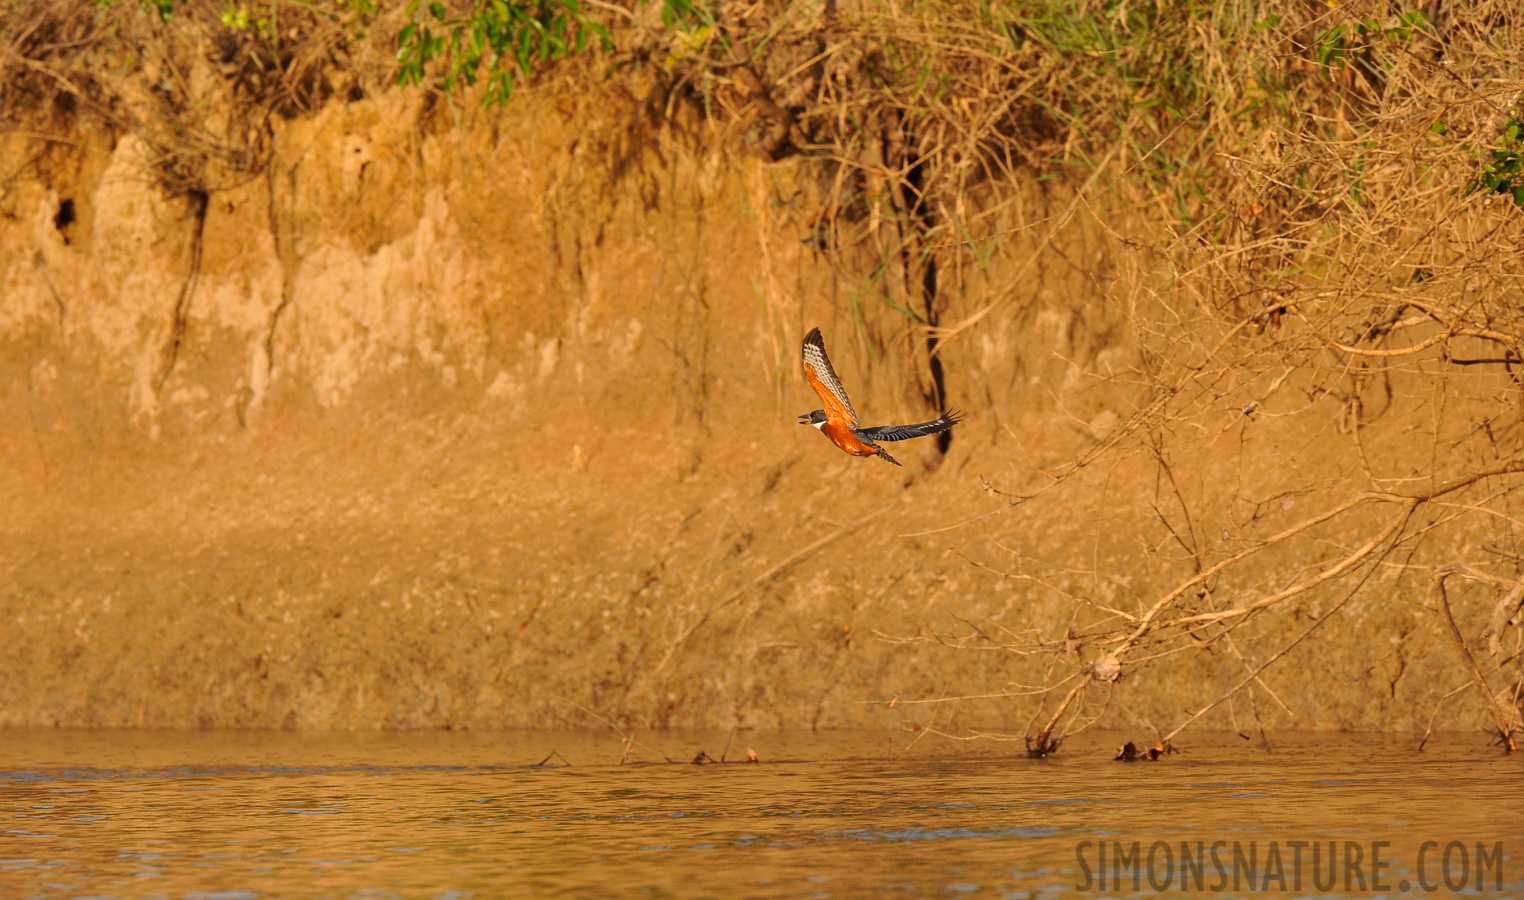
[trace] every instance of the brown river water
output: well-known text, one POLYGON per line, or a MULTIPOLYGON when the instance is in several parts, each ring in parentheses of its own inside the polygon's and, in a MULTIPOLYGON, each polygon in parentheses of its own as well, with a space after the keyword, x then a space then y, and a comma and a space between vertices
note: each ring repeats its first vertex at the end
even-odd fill
POLYGON ((1478 735, 1449 736, 1419 753, 1407 735, 1273 736, 1273 749, 1229 735, 1188 735, 1181 752, 1151 764, 1111 762, 1119 736, 1084 735, 1047 760, 1027 760, 1013 744, 965 743, 900 734, 765 733, 703 733, 637 733, 630 764, 620 765, 626 744, 618 735, 563 732, 354 734, 0 731, 0 898, 500 897, 1205 896, 1524 896, 1524 755, 1504 756, 1478 735), (693 765, 699 750, 725 763, 693 765))

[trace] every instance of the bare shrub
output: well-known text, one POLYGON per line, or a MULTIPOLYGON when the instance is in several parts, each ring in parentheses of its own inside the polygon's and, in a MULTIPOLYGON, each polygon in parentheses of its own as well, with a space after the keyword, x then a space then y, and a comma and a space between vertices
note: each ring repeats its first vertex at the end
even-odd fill
MULTIPOLYGON (((1461 690, 1474 683, 1500 742, 1514 750, 1524 681, 1518 629, 1501 638, 1518 610, 1524 548, 1520 543, 1521 343, 1524 339, 1520 211, 1509 191, 1476 179, 1480 165, 1506 170, 1524 84, 1505 61, 1521 52, 1518 16, 1501 8, 1456 12, 1441 23, 1372 5, 1268 25, 1243 66, 1280 91, 1265 98, 1280 107, 1259 129, 1210 116, 1200 141, 1213 143, 1221 168, 1164 239, 1128 238, 1141 261, 1128 303, 1144 365, 1124 377, 1136 387, 1134 412, 1110 437, 1067 466, 1041 473, 1041 487, 1009 493, 1014 524, 989 542, 1011 565, 1003 572, 1070 607, 1062 634, 1004 635, 994 628, 920 638, 1050 660, 1040 683, 1010 686, 1010 696, 1038 698, 1026 741, 1034 754, 1049 753, 1115 703, 1129 709, 1130 681, 1185 654, 1223 654, 1241 670, 1229 689, 1208 695, 1174 723, 1145 722, 1165 744, 1215 708, 1238 701, 1286 706, 1262 676, 1312 636, 1342 640, 1327 624, 1339 617, 1378 618, 1411 607, 1452 635, 1461 690), (1106 521, 1104 530, 1133 527, 1156 590, 1110 589, 1129 581, 1107 561, 1101 536, 1064 562, 1032 559, 1020 547, 1023 528, 1064 508, 1067 493, 1102 466, 1146 485, 1152 520, 1106 521), (1451 614, 1443 582, 1454 573, 1490 587, 1487 626, 1451 614), (1278 448, 1276 434, 1320 434, 1317 448, 1278 448)), ((1407 640, 1411 626, 1393 622, 1391 639, 1407 640)), ((1118 194, 1138 190, 1118 179, 1118 194)))

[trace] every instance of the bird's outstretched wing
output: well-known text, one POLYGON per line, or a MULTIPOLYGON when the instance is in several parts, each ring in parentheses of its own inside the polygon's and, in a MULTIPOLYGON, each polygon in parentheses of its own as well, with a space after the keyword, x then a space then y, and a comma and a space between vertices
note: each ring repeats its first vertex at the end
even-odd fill
POLYGON ((837 418, 853 424, 857 421, 856 413, 827 356, 819 329, 814 327, 805 338, 802 350, 803 365, 807 380, 820 399, 829 418, 837 418))
POLYGON ((919 424, 865 428, 859 428, 855 430, 859 437, 870 442, 891 442, 911 439, 939 433, 962 421, 962 414, 956 411, 949 411, 936 420, 919 424))

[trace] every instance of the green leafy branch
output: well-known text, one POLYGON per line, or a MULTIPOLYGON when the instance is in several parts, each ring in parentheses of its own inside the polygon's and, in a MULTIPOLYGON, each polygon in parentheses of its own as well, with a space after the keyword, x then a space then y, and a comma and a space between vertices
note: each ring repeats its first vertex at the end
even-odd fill
MULTIPOLYGON (((171 20, 174 11, 173 6, 174 0, 139 0, 139 6, 144 14, 156 17, 161 23, 166 24, 171 20)), ((108 8, 114 5, 117 0, 93 0, 96 6, 102 8, 108 8)))
POLYGON ((1491 160, 1484 164, 1481 173, 1467 185, 1467 194, 1479 191, 1509 195, 1515 207, 1524 210, 1524 123, 1517 118, 1504 123, 1501 136, 1501 144, 1490 151, 1491 160))
POLYGON ((1388 25, 1375 18, 1371 18, 1340 24, 1322 31, 1317 37, 1315 44, 1317 61, 1326 68, 1337 68, 1343 66, 1352 58, 1383 41, 1410 42, 1430 24, 1426 12, 1415 10, 1400 15, 1394 24, 1388 25))
POLYGON ((484 105, 504 105, 513 92, 517 75, 529 75, 535 67, 584 51, 592 41, 605 49, 613 49, 605 27, 587 18, 581 0, 472 0, 466 12, 455 16, 438 0, 424 6, 420 0, 411 0, 408 7, 409 22, 398 36, 398 84, 417 85, 423 81, 426 67, 435 60, 443 61, 442 88, 451 92, 462 84, 474 85, 484 69, 487 83, 484 105))

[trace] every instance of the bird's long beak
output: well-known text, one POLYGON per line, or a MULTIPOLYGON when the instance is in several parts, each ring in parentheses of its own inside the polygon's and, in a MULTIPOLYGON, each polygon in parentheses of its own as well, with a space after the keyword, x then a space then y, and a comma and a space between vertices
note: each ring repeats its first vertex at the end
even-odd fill
POLYGON ((811 424, 811 414, 800 414, 798 417, 799 424, 811 424))

